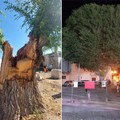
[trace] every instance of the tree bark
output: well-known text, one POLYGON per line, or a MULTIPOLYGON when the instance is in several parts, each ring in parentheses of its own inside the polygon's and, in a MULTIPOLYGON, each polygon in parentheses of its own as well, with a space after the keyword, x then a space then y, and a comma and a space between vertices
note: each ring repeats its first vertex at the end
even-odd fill
MULTIPOLYGON (((2 103, 0 110, 1 112, 0 120, 22 120, 22 116, 25 116, 33 113, 35 109, 39 109, 40 113, 44 111, 44 108, 42 100, 40 93, 38 93, 38 89, 37 82, 34 78, 35 78, 35 72, 37 67, 42 61, 42 55, 40 50, 40 55, 39 53, 38 46, 41 47, 37 43, 36 39, 32 39, 23 47, 20 50, 19 49, 16 57, 12 57, 12 48, 7 41, 6 43, 5 41, 4 47, 2 63, 1 71, 0 76, 1 94, 0 99, 2 103)), ((40 44, 42 43, 40 42, 39 42, 40 44)), ((42 51, 42 46, 41 49, 42 51)))
POLYGON ((40 94, 38 92, 37 83, 34 81, 30 81, 26 83, 26 82, 24 83, 23 81, 23 83, 18 80, 14 80, 12 81, 5 81, 3 87, 4 88, 3 91, 3 96, 2 101, 3 101, 2 105, 3 109, 3 119, 1 120, 22 120, 22 116, 25 116, 33 113, 35 109, 39 109, 42 113, 43 112, 44 108, 42 104, 42 99, 40 98, 40 94))

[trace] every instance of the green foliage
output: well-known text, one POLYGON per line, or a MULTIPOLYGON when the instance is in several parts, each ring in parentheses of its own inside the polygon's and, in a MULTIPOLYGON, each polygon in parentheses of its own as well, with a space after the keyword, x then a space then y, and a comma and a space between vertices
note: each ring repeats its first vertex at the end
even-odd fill
POLYGON ((97 70, 106 66, 119 65, 120 65, 120 33, 119 35, 120 29, 120 5, 112 6, 114 5, 102 5, 102 6, 94 4, 87 4, 72 12, 72 14, 66 22, 66 24, 67 24, 65 28, 63 28, 63 56, 64 58, 73 62, 79 63, 80 62, 82 68, 86 68, 90 70, 97 70))
POLYGON ((3 35, 1 29, 0 31, 0 50, 3 50, 3 44, 2 46, 3 40, 3 35))
MULTIPOLYGON (((3 47, 4 37, 1 27, 0 29, 0 50, 3 50, 3 47)), ((5 16, 3 12, 0 10, 0 15, 4 15, 5 16)), ((1 21, 0 20, 0 22, 1 22, 1 21)))
POLYGON ((53 31, 53 33, 49 35, 48 40, 49 38, 49 41, 47 45, 47 47, 46 45, 43 49, 44 51, 50 49, 54 52, 57 53, 58 51, 58 47, 61 47, 62 43, 61 42, 61 30, 60 32, 56 31, 53 31))
POLYGON ((54 44, 57 45, 59 45, 59 41, 61 39, 57 39, 58 36, 60 32, 61 28, 61 4, 60 0, 21 0, 17 0, 13 3, 10 2, 10 0, 5 0, 4 2, 7 6, 7 8, 5 9, 12 10, 13 10, 17 12, 18 14, 15 15, 16 19, 21 18, 19 17, 24 17, 23 25, 21 26, 27 26, 27 30, 28 30, 33 34, 37 36, 38 39, 40 36, 40 35, 44 36, 47 41, 47 44, 45 45, 49 46, 51 45, 53 47, 55 46, 52 44, 48 44, 52 42, 50 42, 53 35, 53 40, 55 36, 57 38, 55 38, 56 40, 54 41, 58 41, 58 44, 54 44), (54 32, 57 32, 55 35, 54 32))

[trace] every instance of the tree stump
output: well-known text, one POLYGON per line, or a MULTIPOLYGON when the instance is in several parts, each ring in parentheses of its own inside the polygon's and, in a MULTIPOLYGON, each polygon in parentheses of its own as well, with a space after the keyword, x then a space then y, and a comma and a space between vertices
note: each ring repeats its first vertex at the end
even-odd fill
POLYGON ((22 116, 25 116, 33 113, 35 109, 39 109, 42 113, 44 110, 44 108, 40 93, 38 93, 38 89, 37 82, 34 78, 35 76, 37 65, 39 64, 38 59, 41 63, 42 61, 42 56, 40 56, 39 58, 39 53, 38 51, 36 39, 32 39, 34 40, 29 40, 27 44, 19 50, 18 51, 17 56, 13 57, 12 54, 12 49, 9 43, 7 42, 6 42, 2 45, 4 46, 2 62, 0 76, 0 80, 1 94, 2 94, 0 97, 2 103, 1 108, 2 112, 0 118, 1 116, 1 120, 22 120, 22 116))

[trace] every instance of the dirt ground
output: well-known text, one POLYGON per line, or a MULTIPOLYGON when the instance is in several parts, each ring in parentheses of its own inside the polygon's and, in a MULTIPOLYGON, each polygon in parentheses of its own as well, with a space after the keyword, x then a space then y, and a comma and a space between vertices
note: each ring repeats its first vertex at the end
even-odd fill
POLYGON ((34 115, 29 116, 29 119, 27 116, 27 119, 25 117, 25 120, 56 120, 61 120, 61 109, 62 109, 61 105, 62 107, 61 102, 61 79, 51 79, 51 72, 46 72, 48 73, 41 72, 40 75, 40 77, 44 78, 42 80, 38 80, 38 87, 41 94, 45 109, 45 113, 40 114, 39 115, 37 110, 34 115))
POLYGON ((38 82, 38 86, 41 93, 45 108, 45 113, 43 115, 44 120, 61 120, 61 80, 59 79, 51 79, 51 72, 47 72, 47 73, 42 72, 41 74, 40 72, 41 77, 44 78, 44 79, 38 82))

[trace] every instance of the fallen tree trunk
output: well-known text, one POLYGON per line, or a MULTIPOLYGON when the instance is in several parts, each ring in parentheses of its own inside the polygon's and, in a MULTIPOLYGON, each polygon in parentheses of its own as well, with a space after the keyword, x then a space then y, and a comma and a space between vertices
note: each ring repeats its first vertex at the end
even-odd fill
POLYGON ((1 68, 0 79, 1 91, 2 95, 1 96, 2 106, 2 111, 1 120, 22 120, 22 116, 25 116, 33 113, 35 109, 39 109, 40 112, 44 111, 44 107, 42 103, 42 99, 40 93, 38 93, 38 88, 36 80, 34 79, 37 66, 42 62, 42 54, 41 57, 38 51, 38 46, 36 39, 32 39, 23 47, 19 50, 16 57, 12 57, 12 48, 7 41, 4 44, 3 56, 1 68), (39 60, 38 58, 39 56, 39 60))

